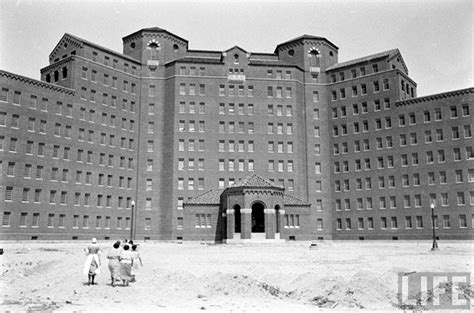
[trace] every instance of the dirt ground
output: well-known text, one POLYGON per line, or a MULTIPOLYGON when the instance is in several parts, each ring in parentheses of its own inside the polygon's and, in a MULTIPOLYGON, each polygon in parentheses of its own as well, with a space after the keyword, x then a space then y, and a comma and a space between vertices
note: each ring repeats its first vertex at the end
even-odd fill
POLYGON ((98 285, 87 286, 87 277, 81 274, 85 257, 83 250, 88 242, 2 242, 0 247, 4 249, 4 254, 0 256, 0 311, 56 312, 139 311, 183 312, 192 311, 237 312, 304 312, 365 310, 392 311, 400 310, 397 300, 398 272, 470 272, 473 265, 474 248, 472 242, 440 242, 440 251, 430 252, 431 242, 328 242, 319 242, 313 250, 308 242, 301 242, 273 245, 224 245, 161 243, 140 243, 140 250, 144 264, 137 277, 137 281, 128 287, 118 286, 114 288, 110 286, 110 277, 105 257, 113 242, 98 242, 103 249, 101 273, 96 279, 98 285))

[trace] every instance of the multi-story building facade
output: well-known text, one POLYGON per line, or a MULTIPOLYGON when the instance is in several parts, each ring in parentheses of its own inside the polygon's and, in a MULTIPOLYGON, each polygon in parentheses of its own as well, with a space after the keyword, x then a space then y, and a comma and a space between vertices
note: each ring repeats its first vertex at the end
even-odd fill
POLYGON ((338 64, 338 47, 325 38, 305 35, 278 45, 273 53, 250 53, 237 46, 223 52, 190 50, 186 40, 160 28, 147 28, 123 37, 123 53, 119 53, 65 33, 50 55, 50 65, 42 69, 40 81, 1 71, 0 126, 2 237, 8 239, 82 239, 93 235, 102 238, 128 237, 131 229, 137 239, 185 240, 278 239, 391 239, 428 238, 431 233, 429 203, 436 203, 440 238, 472 238, 474 194, 474 158, 472 150, 473 88, 416 99, 416 87, 398 50, 393 50, 338 64))

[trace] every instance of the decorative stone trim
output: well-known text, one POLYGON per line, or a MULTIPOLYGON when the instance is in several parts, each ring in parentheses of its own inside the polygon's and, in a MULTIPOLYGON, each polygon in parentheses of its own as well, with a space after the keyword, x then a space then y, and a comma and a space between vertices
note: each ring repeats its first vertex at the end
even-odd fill
POLYGON ((250 214, 252 213, 252 209, 250 208, 245 208, 240 210, 241 214, 243 213, 246 214, 250 214))
POLYGON ((0 76, 3 76, 9 79, 15 80, 28 84, 40 87, 47 89, 49 89, 71 95, 75 95, 75 90, 67 88, 37 80, 22 76, 4 71, 0 70, 0 76))
POLYGON ((438 100, 450 97, 463 95, 471 93, 474 93, 474 88, 470 88, 462 89, 438 94, 420 97, 399 101, 398 100, 395 104, 396 106, 400 106, 414 104, 423 102, 427 101, 438 100))
POLYGON ((273 209, 264 209, 264 213, 267 214, 275 214, 276 212, 275 211, 277 210, 273 209))
POLYGON ((234 209, 227 209, 226 212, 226 214, 234 214, 234 209))

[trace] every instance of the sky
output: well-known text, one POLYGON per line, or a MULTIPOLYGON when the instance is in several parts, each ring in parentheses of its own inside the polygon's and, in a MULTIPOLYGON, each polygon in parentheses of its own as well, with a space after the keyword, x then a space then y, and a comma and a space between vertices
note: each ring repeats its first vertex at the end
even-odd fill
POLYGON ((393 0, 385 1, 379 0, 351 1, 347 0, 325 1, 222 1, 218 2, 202 1, 114 1, 70 0, 56 1, 34 0, 0 0, 0 69, 36 79, 40 78, 40 69, 48 65, 48 56, 64 33, 69 33, 116 51, 122 52, 122 37, 143 28, 160 27, 188 40, 190 49, 223 51, 237 45, 250 52, 272 53, 278 44, 305 34, 325 37, 339 47, 339 63, 395 48, 399 48, 409 70, 409 76, 418 83, 418 96, 432 94, 474 86, 473 77, 473 0, 393 0))

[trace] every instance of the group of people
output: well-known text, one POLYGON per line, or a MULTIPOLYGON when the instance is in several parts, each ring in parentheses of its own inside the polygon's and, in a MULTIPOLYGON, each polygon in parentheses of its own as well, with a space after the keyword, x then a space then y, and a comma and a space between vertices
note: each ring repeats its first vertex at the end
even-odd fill
MULTIPOLYGON (((128 286, 130 282, 136 281, 136 276, 138 272, 139 268, 143 266, 142 260, 138 250, 137 252, 138 245, 134 244, 132 240, 127 241, 126 239, 123 241, 117 241, 113 244, 113 248, 108 251, 107 258, 109 261, 108 267, 111 275, 111 286, 115 287, 117 283, 122 282, 123 286, 128 286)), ((101 260, 101 251, 96 238, 92 238, 90 245, 84 250, 86 254, 86 259, 83 271, 85 275, 88 275, 88 285, 94 285, 94 282, 96 275, 100 274, 101 260)))

